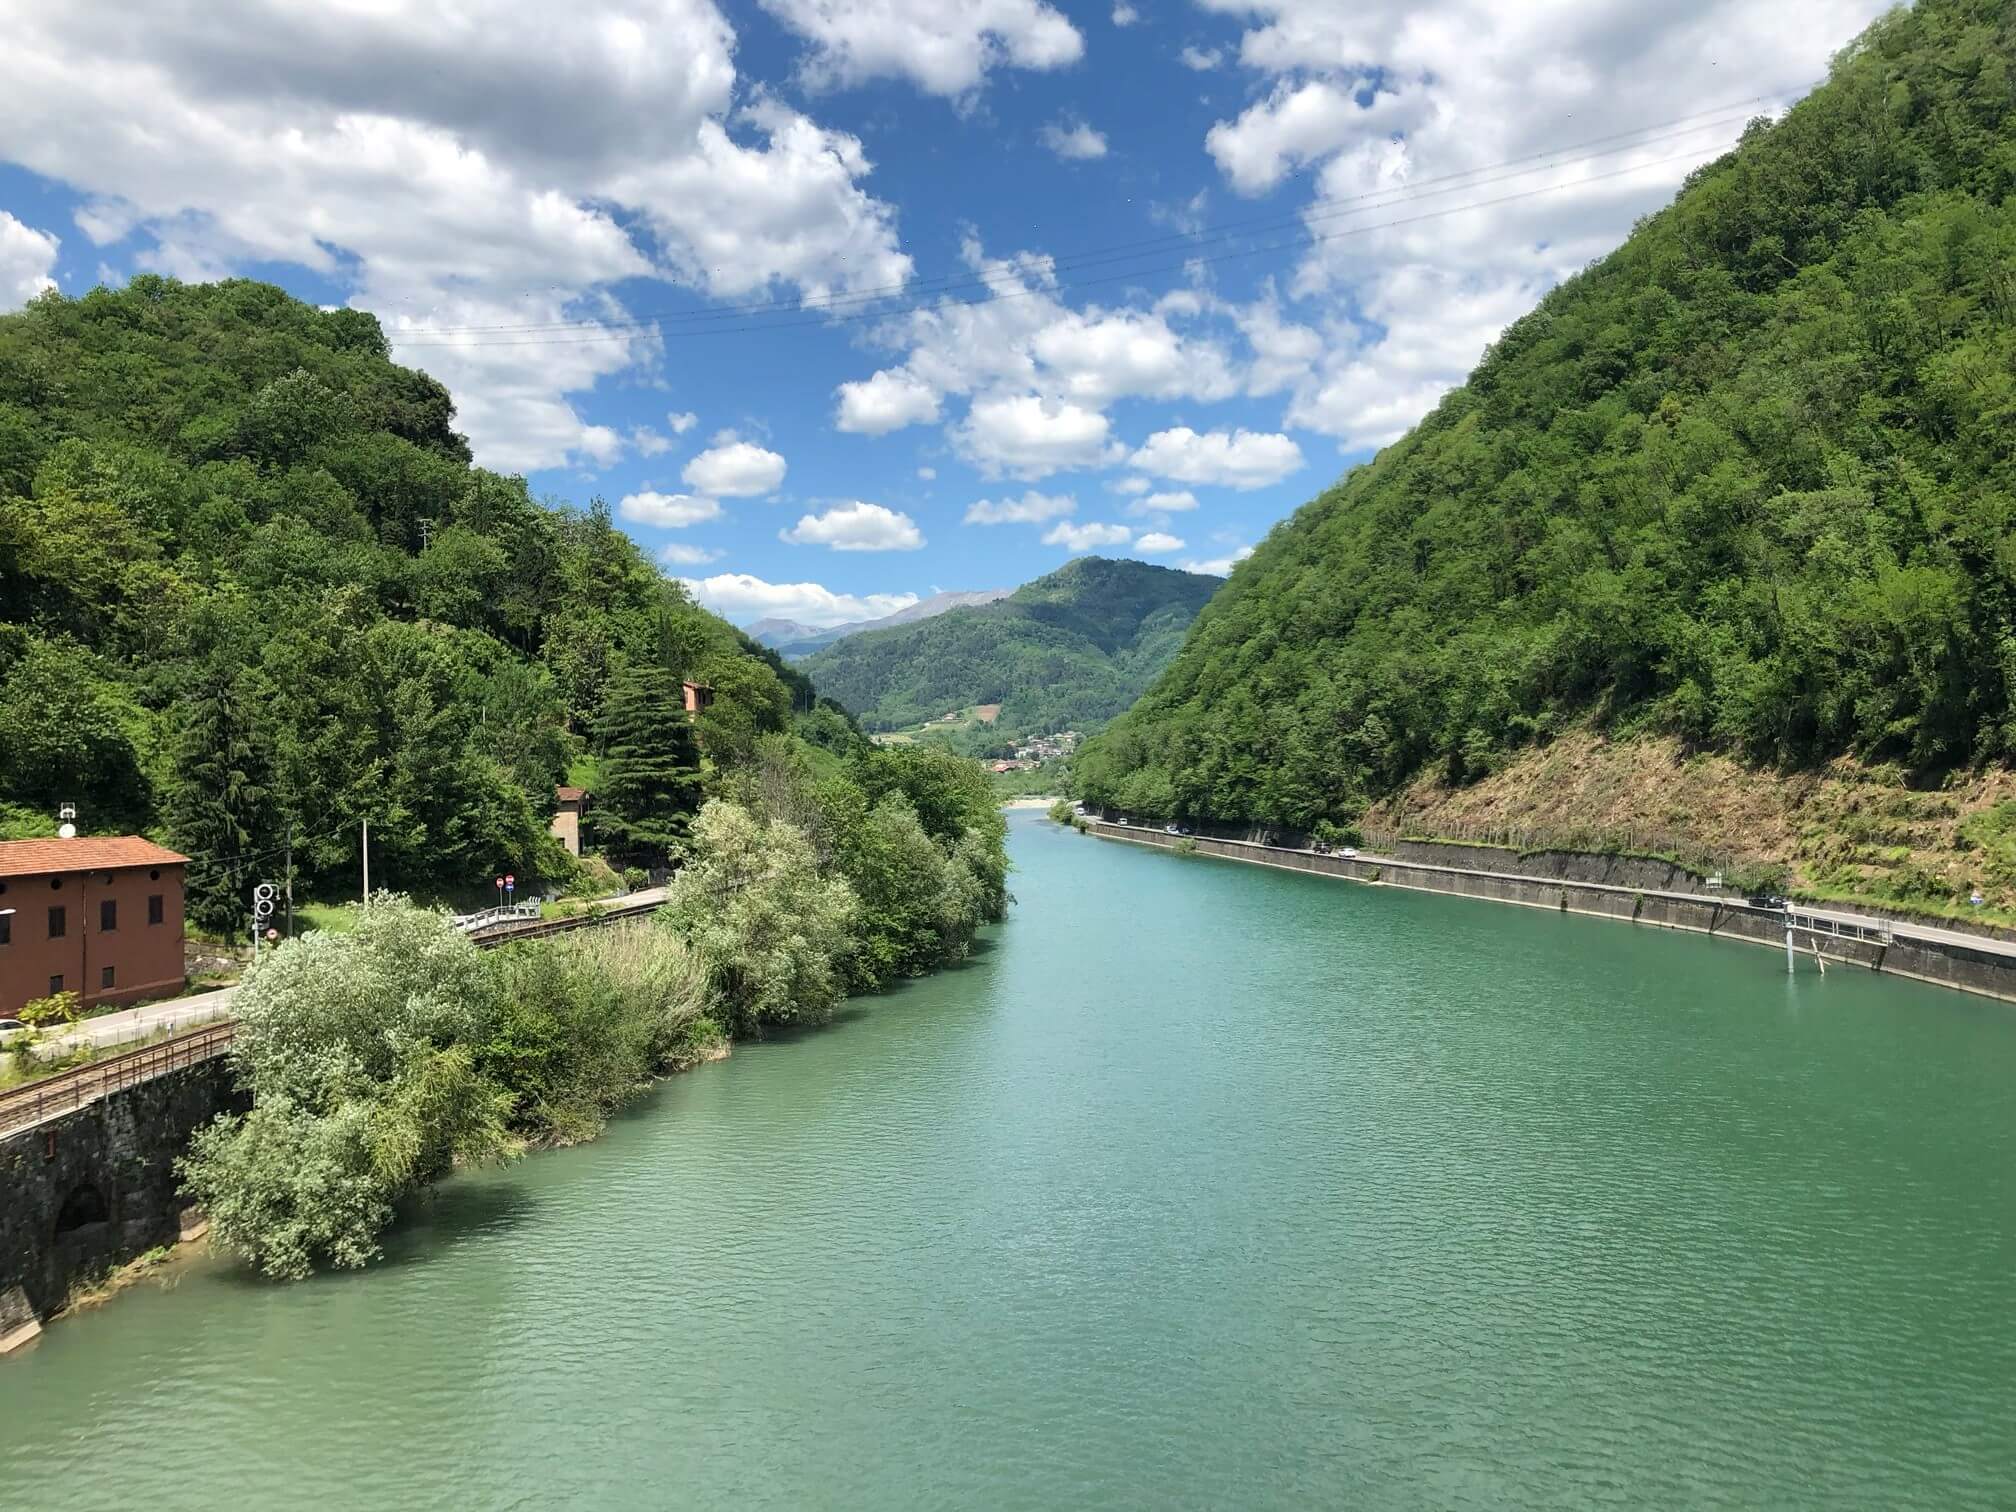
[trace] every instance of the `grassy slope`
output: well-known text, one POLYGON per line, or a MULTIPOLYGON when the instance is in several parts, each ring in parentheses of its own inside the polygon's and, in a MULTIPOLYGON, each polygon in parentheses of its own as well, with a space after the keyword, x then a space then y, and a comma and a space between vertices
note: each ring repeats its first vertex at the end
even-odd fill
POLYGON ((1864 902, 1945 918, 2016 924, 2016 772, 1998 767, 1975 771, 1934 789, 1913 788, 1899 769, 1845 758, 1793 775, 1759 771, 1721 754, 1685 752, 1675 739, 1650 737, 1613 741, 1583 730, 1563 737, 1471 785, 1453 785, 1430 773, 1366 812, 1368 827, 1450 839, 1656 852, 1706 866, 1766 860, 1789 862, 1794 887, 1804 896, 1864 902), (1980 910, 1961 900, 1978 886, 1986 903, 1980 910))

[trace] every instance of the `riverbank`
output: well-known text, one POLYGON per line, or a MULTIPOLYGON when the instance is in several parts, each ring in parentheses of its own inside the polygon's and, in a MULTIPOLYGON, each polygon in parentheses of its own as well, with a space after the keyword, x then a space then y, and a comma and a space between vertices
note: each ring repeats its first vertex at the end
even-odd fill
MULTIPOLYGON (((1395 851, 1442 853, 1436 861, 1405 853, 1347 856, 1204 835, 1184 836, 1088 818, 1082 828, 1098 838, 1366 883, 1460 896, 1687 932, 1785 950, 1788 911, 1713 892, 1681 868, 1640 858, 1552 851, 1534 859, 1544 871, 1514 869, 1529 859, 1511 851, 1491 852, 1493 867, 1464 864, 1463 847, 1404 842, 1395 851), (1680 890, 1670 885, 1677 878, 1694 884, 1680 890)), ((1789 912, 1795 958, 1849 965, 2016 1004, 2016 943, 1796 904, 1789 912)))
POLYGON ((665 1505, 876 1512, 926 1505, 1045 1512, 1061 1507, 1586 1506, 1999 1507, 2016 1469, 2003 1409, 2016 1349, 2016 1275, 1985 1216, 2016 1210, 2016 1017, 1866 972, 1786 975, 1753 953, 1400 889, 1322 888, 1278 870, 1198 864, 1083 838, 1022 812, 1010 818, 1019 907, 955 968, 843 1006, 830 1028, 738 1044, 731 1060, 656 1084, 591 1143, 453 1177, 406 1210, 380 1264, 294 1286, 256 1285, 224 1255, 196 1256, 173 1290, 144 1285, 69 1320, 0 1372, 0 1499, 44 1512, 195 1512, 225 1484, 249 1507, 584 1506, 627 1512, 665 1505))

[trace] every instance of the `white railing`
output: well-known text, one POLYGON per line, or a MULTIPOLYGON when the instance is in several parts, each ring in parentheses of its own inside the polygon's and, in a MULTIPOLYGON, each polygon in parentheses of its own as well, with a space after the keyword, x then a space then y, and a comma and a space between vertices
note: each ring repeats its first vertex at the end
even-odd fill
POLYGON ((453 916, 452 923, 465 933, 482 929, 498 923, 541 918, 540 903, 527 902, 492 907, 470 914, 453 916))

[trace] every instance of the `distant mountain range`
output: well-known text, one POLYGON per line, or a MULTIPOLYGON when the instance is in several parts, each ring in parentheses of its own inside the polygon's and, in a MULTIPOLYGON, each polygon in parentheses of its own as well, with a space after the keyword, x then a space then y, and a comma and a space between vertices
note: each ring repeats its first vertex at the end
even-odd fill
POLYGON ((1018 734, 1067 728, 1090 731, 1126 708, 1170 662, 1195 616, 1224 580, 1135 561, 1085 557, 988 603, 952 607, 919 620, 920 604, 905 612, 910 621, 853 633, 817 651, 803 666, 820 693, 840 700, 871 730, 895 730, 974 705, 1001 704, 991 735, 1004 742, 1018 734))
POLYGON ((745 627, 745 634, 791 660, 802 659, 837 641, 859 633, 929 619, 956 608, 984 605, 1010 596, 1011 589, 940 592, 883 618, 822 628, 783 618, 764 618, 745 627))

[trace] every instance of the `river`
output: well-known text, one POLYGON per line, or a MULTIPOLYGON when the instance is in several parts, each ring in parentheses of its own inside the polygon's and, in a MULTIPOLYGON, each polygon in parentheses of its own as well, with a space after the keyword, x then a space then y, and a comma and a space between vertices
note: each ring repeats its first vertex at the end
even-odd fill
POLYGON ((53 1328, 23 1357, 0 1363, 0 1505, 27 1508, 895 1508, 2007 1505, 2016 1470, 2016 1008, 1839 968, 1822 977, 1762 949, 1535 911, 1339 883, 1090 840, 1019 813, 1011 825, 1018 907, 970 964, 848 1009, 831 1029, 742 1048, 640 1100, 597 1143, 451 1181, 394 1237, 384 1264, 291 1287, 257 1283, 213 1257, 53 1328))

